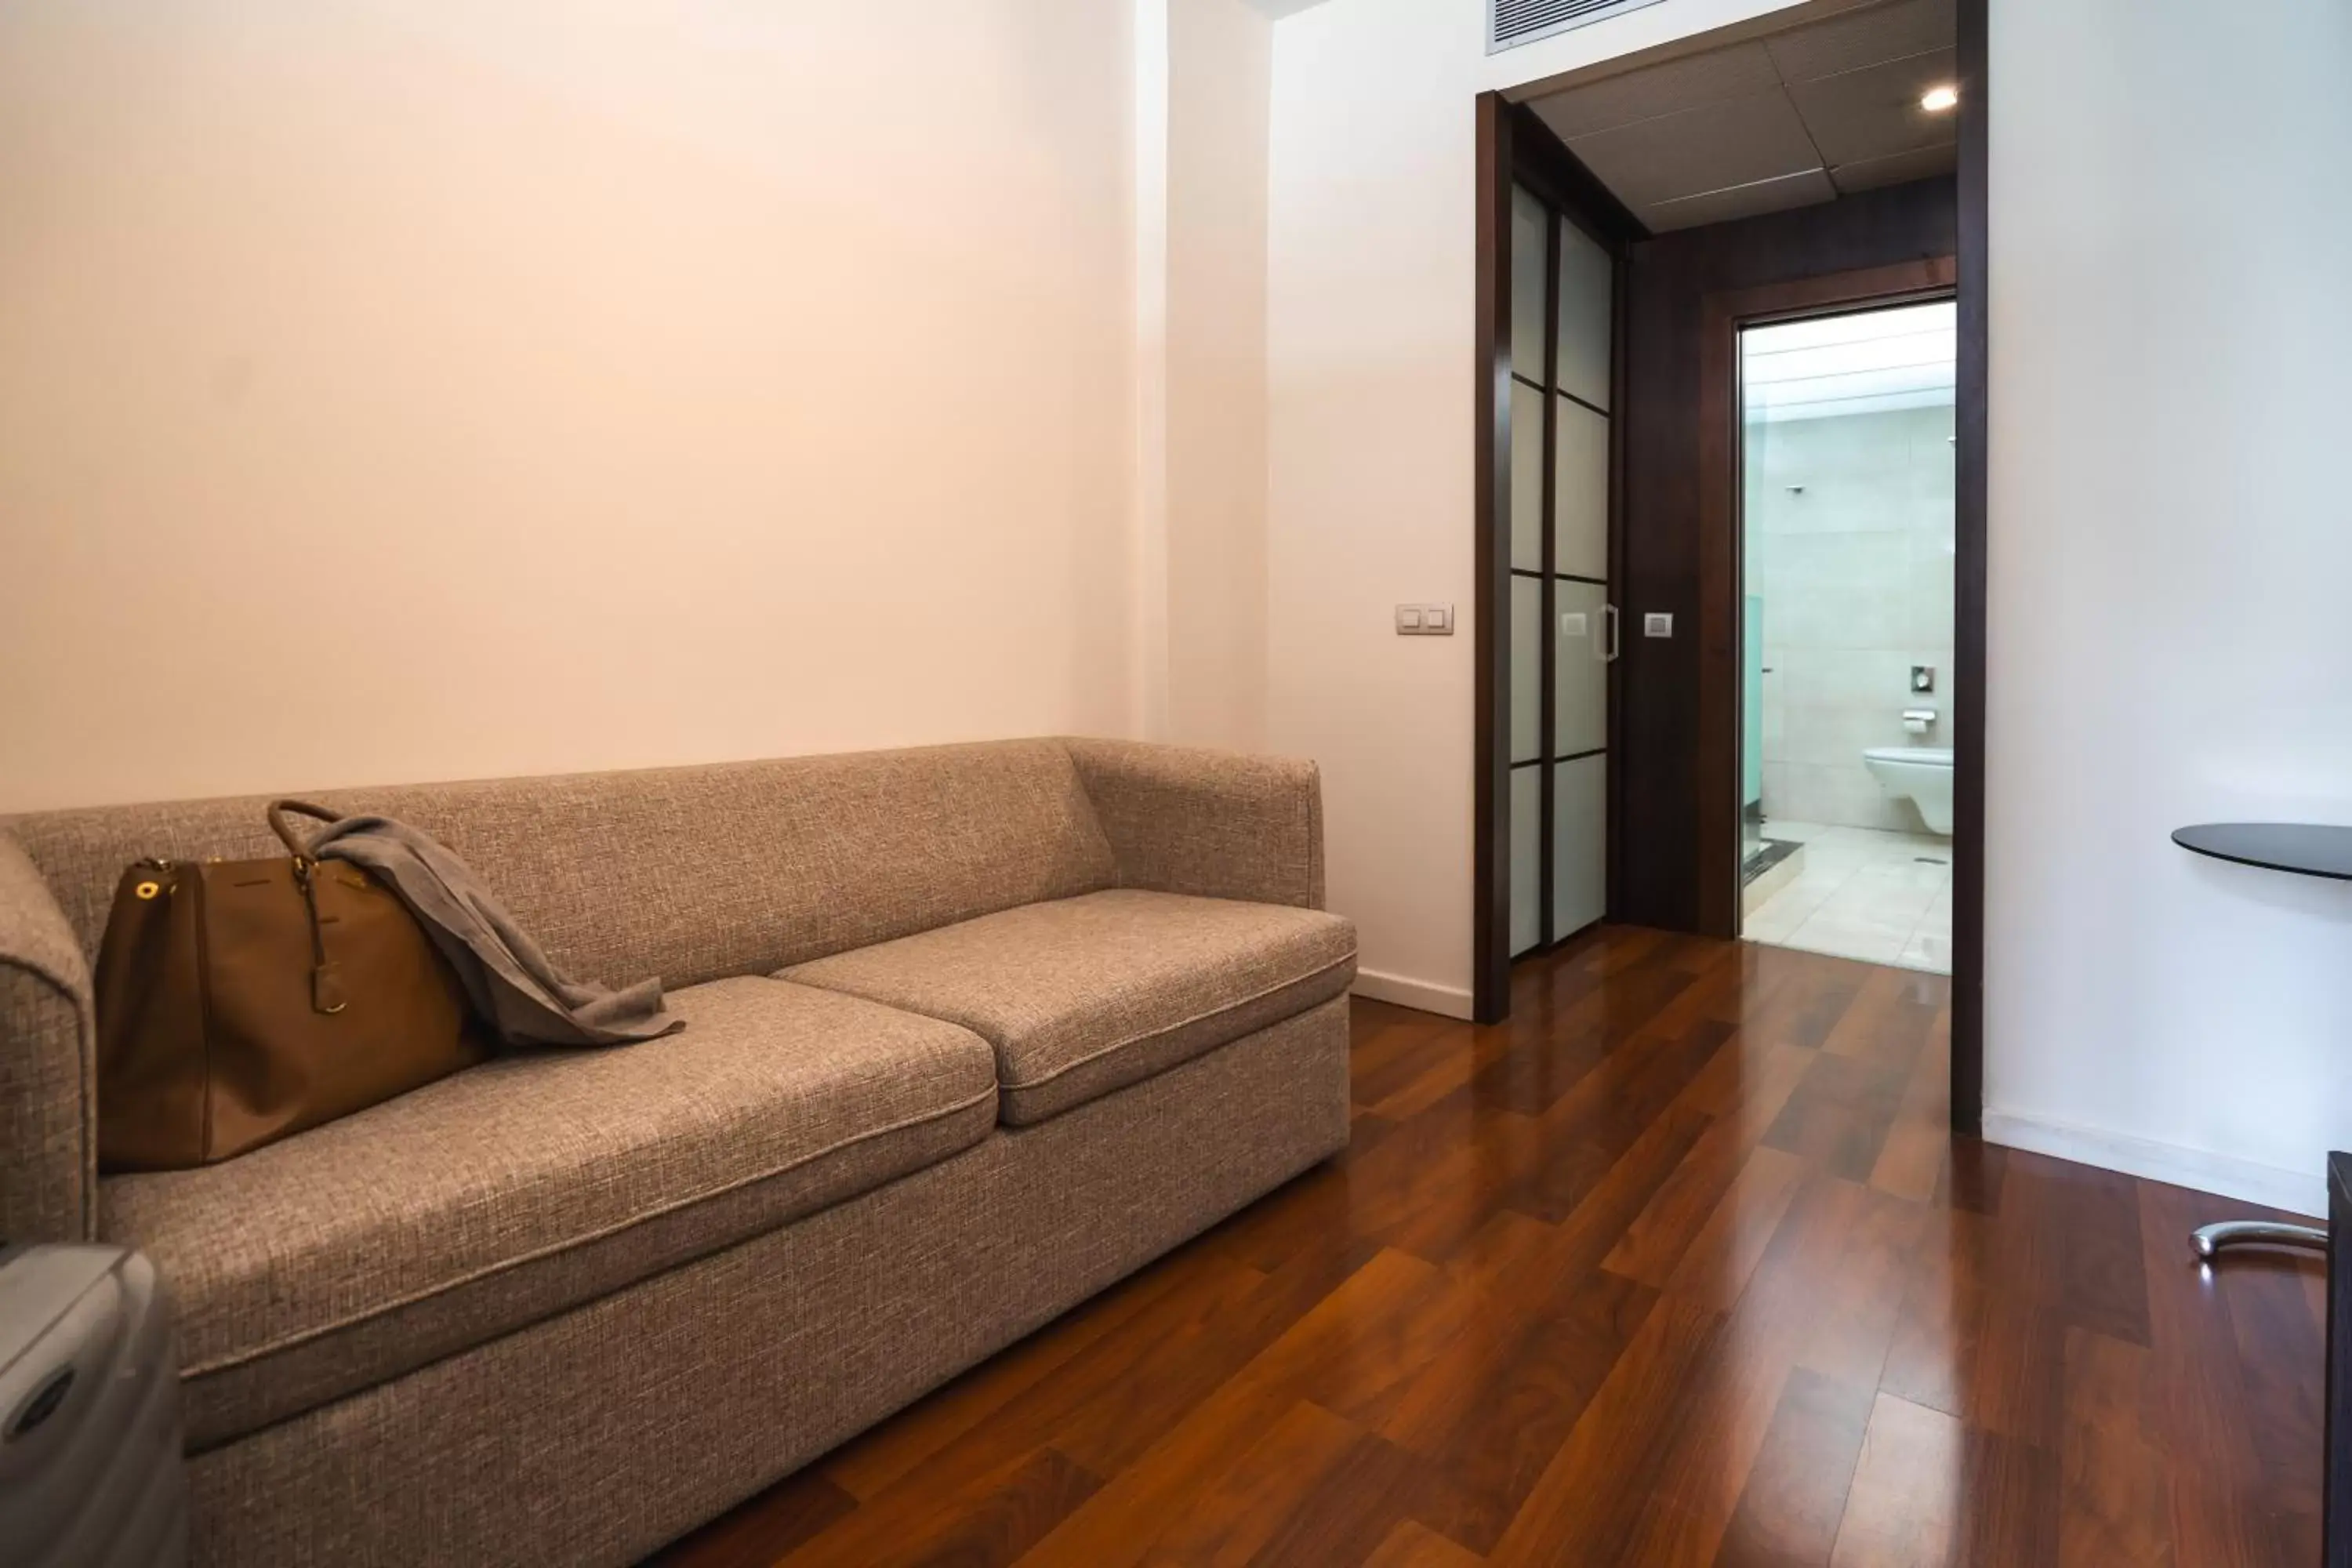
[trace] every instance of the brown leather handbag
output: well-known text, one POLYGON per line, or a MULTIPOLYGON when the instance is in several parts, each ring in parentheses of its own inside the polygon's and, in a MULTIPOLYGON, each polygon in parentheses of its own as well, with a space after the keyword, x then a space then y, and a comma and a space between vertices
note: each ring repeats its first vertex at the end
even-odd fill
POLYGON ((287 819, 288 812, 331 821, 338 814, 289 799, 268 807, 268 822, 292 852, 289 859, 185 862, 143 859, 126 869, 115 895, 93 982, 97 1003, 100 1165, 112 1171, 183 1169, 215 1163, 404 1093, 484 1059, 487 1036, 471 1026, 459 979, 400 900, 355 865, 312 860, 287 819))

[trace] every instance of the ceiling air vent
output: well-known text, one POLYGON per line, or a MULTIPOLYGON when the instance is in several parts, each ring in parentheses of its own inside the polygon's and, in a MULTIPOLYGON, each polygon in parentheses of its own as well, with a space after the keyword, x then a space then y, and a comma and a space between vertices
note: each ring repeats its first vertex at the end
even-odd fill
POLYGON ((1494 53, 1651 5, 1658 0, 1488 0, 1488 53, 1494 53))

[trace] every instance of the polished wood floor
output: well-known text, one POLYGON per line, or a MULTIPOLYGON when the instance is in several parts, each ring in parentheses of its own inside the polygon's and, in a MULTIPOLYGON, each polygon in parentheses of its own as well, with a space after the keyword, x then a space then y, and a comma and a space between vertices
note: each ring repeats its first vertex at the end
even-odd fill
POLYGON ((1511 1023, 1488 1030, 1365 1001, 1355 1004, 1355 1135, 1350 1150, 673 1549, 677 1564, 2177 1564, 2181 1568, 2317 1563, 2323 1282, 2317 1260, 2242 1255, 2207 1274, 2189 1260, 2187 1230, 2246 1205, 1947 1136, 1947 981, 1807 953, 1614 928, 1521 969, 1511 1023))

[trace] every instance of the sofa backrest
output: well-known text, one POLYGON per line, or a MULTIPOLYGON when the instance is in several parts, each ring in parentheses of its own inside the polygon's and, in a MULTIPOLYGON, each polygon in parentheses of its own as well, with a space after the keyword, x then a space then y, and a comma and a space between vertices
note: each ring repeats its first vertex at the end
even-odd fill
MULTIPOLYGON (((754 973, 1024 904, 1114 887, 1118 867, 1066 744, 1033 740, 641 771, 320 792, 306 797, 340 811, 400 817, 439 838, 460 855, 557 963, 575 977, 619 985, 653 974, 672 989, 727 975, 754 973)), ((35 813, 0 822, 26 847, 93 963, 120 871, 135 858, 267 858, 285 853, 264 822, 265 796, 35 813)))

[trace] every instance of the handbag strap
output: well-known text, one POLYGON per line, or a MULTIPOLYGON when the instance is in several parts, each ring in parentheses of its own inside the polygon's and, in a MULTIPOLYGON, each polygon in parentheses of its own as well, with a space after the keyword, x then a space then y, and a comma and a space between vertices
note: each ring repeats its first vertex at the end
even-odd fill
POLYGON ((337 965, 328 955, 311 875, 315 862, 309 853, 308 842, 299 838, 287 816, 290 813, 329 822, 339 820, 341 815, 316 805, 290 798, 273 801, 266 811, 270 826, 292 852, 294 881, 303 900, 312 952, 311 994, 314 1010, 325 1016, 342 1012, 347 1003, 337 965))
POLYGON ((308 861, 308 839, 299 837, 287 817, 289 812, 331 823, 340 820, 342 814, 300 800, 287 798, 273 801, 267 809, 268 823, 298 861, 308 861))

